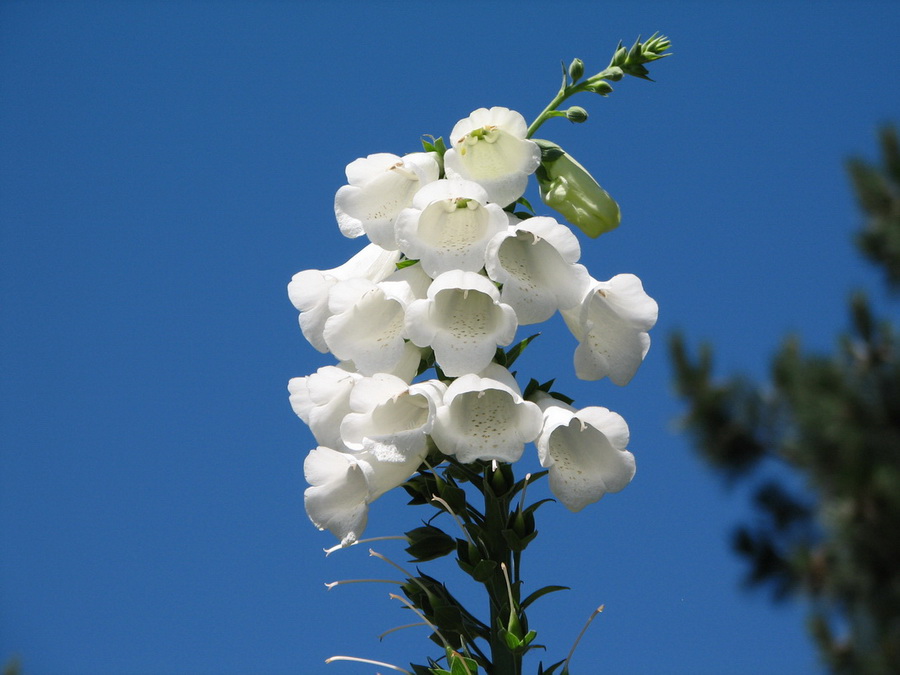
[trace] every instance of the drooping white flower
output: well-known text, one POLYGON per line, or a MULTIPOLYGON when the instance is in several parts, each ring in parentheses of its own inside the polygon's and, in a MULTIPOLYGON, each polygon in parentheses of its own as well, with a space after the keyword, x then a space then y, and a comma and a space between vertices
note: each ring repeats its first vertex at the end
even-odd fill
POLYGON ((636 470, 634 456, 626 449, 629 439, 629 429, 621 416, 602 407, 589 407, 578 410, 545 394, 537 400, 543 412, 543 425, 536 442, 541 465, 549 470, 549 488, 569 510, 575 512, 600 499, 604 494, 621 491, 632 479, 636 470))
POLYGON ((481 375, 473 373, 461 376, 450 384, 443 396, 443 403, 437 410, 431 436, 442 453, 456 456, 459 461, 467 463, 479 460, 517 461, 521 457, 525 444, 534 440, 541 429, 542 416, 537 405, 523 399, 511 375, 489 377, 496 370, 506 370, 492 363, 492 369, 481 375))
POLYGON ((541 160, 541 150, 535 142, 526 139, 527 125, 521 114, 504 107, 494 107, 475 110, 469 117, 459 121, 450 133, 451 147, 444 155, 445 172, 449 178, 457 177, 478 182, 487 190, 489 200, 503 207, 515 201, 524 194, 529 175, 537 169, 541 160))
POLYGON ((321 446, 310 452, 304 463, 304 475, 310 486, 304 493, 304 501, 307 513, 314 524, 321 530, 328 529, 345 545, 353 544, 362 533, 367 523, 368 505, 387 491, 402 484, 415 472, 422 460, 417 457, 400 459, 396 457, 384 459, 371 452, 340 452, 321 446))
POLYGON ((371 241, 387 249, 393 250, 397 248, 394 231, 394 220, 401 210, 411 204, 413 196, 422 186, 438 179, 440 169, 434 153, 419 152, 401 157, 387 153, 380 153, 356 160, 346 167, 348 183, 337 191, 335 198, 335 212, 341 232, 348 237, 357 237, 366 233, 371 241))
POLYGON ((410 341, 421 347, 430 346, 440 367, 446 375, 457 376, 479 371, 491 362, 498 346, 508 345, 513 340, 517 327, 515 312, 510 306, 500 302, 498 290, 490 280, 474 272, 450 271, 438 276, 430 286, 426 298, 412 302, 406 310, 406 328, 410 341))
POLYGON ((345 416, 352 411, 349 404, 351 392, 356 382, 361 379, 362 375, 334 366, 324 366, 312 375, 294 378, 289 381, 290 402, 293 410, 309 427, 319 445, 339 450, 347 449, 340 436, 340 425, 345 416))
POLYGON ((492 237, 505 229, 508 221, 506 215, 498 205, 488 203, 488 193, 478 184, 470 181, 442 179, 429 184, 416 193, 410 208, 405 209, 398 215, 396 225, 398 246, 408 258, 419 259, 423 270, 432 277, 454 269, 477 272, 484 266, 485 248, 492 237))
POLYGON ((325 322, 323 334, 324 340, 330 351, 341 360, 352 361, 359 372, 366 375, 397 370, 410 356, 406 341, 405 316, 406 306, 415 299, 424 298, 431 280, 417 264, 397 271, 378 284, 359 278, 339 282, 330 289, 328 309, 331 315, 325 322))
MULTIPOLYGON (((383 372, 398 377, 407 383, 411 383, 418 373, 418 369, 423 355, 423 350, 409 341, 405 341, 402 356, 396 366, 383 372)), ((347 360, 339 362, 339 367, 346 370, 357 371, 359 370, 352 360, 347 360)))
POLYGON ((574 358, 576 374, 582 380, 596 380, 608 376, 617 385, 625 385, 631 380, 649 349, 650 338, 647 332, 655 325, 658 313, 657 303, 644 292, 640 279, 632 274, 620 274, 605 282, 598 282, 593 280, 580 306, 561 312, 568 326, 579 342, 574 358))
POLYGON ((577 263, 580 256, 580 245, 571 230, 550 217, 534 217, 516 223, 492 239, 486 250, 486 270, 491 279, 503 284, 500 300, 515 309, 520 326, 546 321, 557 309, 568 309, 580 303, 589 280, 587 269, 577 263))
POLYGON ((341 424, 340 435, 347 447, 355 451, 368 451, 384 462, 394 457, 400 462, 417 457, 420 463, 427 453, 427 434, 431 432, 436 408, 447 386, 436 380, 410 385, 397 377, 381 373, 359 380, 352 391, 349 403, 353 412, 345 417, 341 424))
POLYGON ((320 352, 327 352, 328 348, 323 335, 325 323, 331 314, 328 308, 328 300, 331 287, 340 281, 355 278, 361 278, 376 283, 391 275, 396 269, 396 264, 401 255, 399 251, 388 251, 374 244, 369 244, 342 265, 328 270, 305 270, 295 274, 288 286, 288 294, 291 301, 300 312, 299 322, 304 336, 320 352))

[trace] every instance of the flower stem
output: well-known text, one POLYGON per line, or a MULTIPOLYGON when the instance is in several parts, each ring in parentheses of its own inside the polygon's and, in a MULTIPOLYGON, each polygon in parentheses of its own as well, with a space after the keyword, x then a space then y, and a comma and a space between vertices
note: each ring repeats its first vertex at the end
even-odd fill
POLYGON ((560 104, 573 95, 580 92, 589 90, 590 86, 609 77, 612 73, 617 72, 608 67, 599 73, 576 84, 568 85, 565 81, 558 93, 532 123, 527 130, 526 138, 532 138, 535 133, 542 124, 548 119, 555 116, 554 114, 560 104))
MULTIPOLYGON (((483 526, 484 542, 490 560, 496 563, 496 570, 484 584, 489 596, 490 604, 490 644, 492 668, 488 675, 521 675, 522 655, 511 652, 502 636, 500 629, 508 624, 510 613, 517 611, 517 607, 510 607, 508 588, 501 564, 510 569, 512 562, 512 552, 503 534, 508 525, 510 500, 508 488, 501 494, 497 494, 497 479, 511 487, 514 483, 512 469, 509 465, 502 465, 495 470, 487 463, 484 475, 485 522, 483 526)), ((512 589, 513 601, 518 605, 518 586, 512 589)))

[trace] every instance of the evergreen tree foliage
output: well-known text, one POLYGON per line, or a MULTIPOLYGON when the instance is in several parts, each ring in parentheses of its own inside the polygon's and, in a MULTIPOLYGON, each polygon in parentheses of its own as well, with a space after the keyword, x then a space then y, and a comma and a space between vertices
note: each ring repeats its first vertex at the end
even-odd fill
MULTIPOLYGON (((733 548, 748 562, 747 584, 768 587, 776 598, 804 597, 812 608, 808 626, 829 668, 836 673, 900 673, 900 363, 897 328, 889 319, 876 319, 864 293, 856 293, 850 300, 851 331, 841 336, 834 355, 805 354, 797 338, 788 338, 772 361, 770 382, 758 383, 739 377, 714 379, 712 347, 704 344, 694 356, 680 334, 673 337, 670 344, 677 390, 688 408, 684 420, 699 453, 728 483, 744 482, 753 485, 755 521, 738 527, 733 535, 733 548), (788 468, 775 479, 762 479, 763 466, 774 462, 788 468)), ((852 158, 847 168, 866 222, 856 242, 863 254, 884 271, 889 289, 900 292, 900 151, 894 128, 881 130, 882 164, 852 158)))

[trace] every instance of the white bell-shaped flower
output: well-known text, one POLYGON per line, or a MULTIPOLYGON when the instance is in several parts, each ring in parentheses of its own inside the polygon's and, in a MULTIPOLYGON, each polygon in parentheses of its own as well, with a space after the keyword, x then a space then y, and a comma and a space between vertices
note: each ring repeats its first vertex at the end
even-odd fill
POLYGON ((491 368, 482 374, 471 373, 458 378, 450 384, 443 396, 443 403, 437 410, 431 435, 440 451, 466 463, 478 460, 517 461, 522 455, 525 443, 533 441, 540 431, 542 420, 540 409, 532 402, 523 400, 519 390, 510 374, 496 375, 497 371, 506 370, 493 363, 491 368))
POLYGON ((537 169, 541 160, 541 150, 535 142, 526 139, 527 125, 521 114, 504 107, 494 107, 475 110, 469 117, 459 121, 450 133, 451 147, 444 155, 445 174, 450 178, 457 177, 478 182, 487 190, 489 200, 503 207, 515 201, 524 194, 529 176, 537 169))
MULTIPOLYGON (((418 374, 418 370, 423 356, 423 350, 409 341, 405 341, 402 356, 396 366, 383 372, 397 377, 410 384, 418 374)), ((357 371, 359 370, 352 360, 348 360, 339 362, 339 367, 346 370, 357 371)))
POLYGON ((397 248, 394 230, 394 220, 401 210, 411 204, 413 196, 422 186, 438 179, 440 170, 435 153, 419 152, 401 157, 387 153, 380 153, 356 160, 347 166, 346 173, 349 184, 342 187, 336 192, 334 208, 341 233, 350 238, 367 234, 371 241, 387 249, 393 250, 397 248))
POLYGON ((396 271, 396 264, 401 255, 399 251, 389 251, 370 243, 341 266, 327 270, 305 270, 295 274, 288 286, 288 295, 294 306, 301 312, 299 322, 304 336, 317 350, 324 353, 329 350, 323 336, 325 323, 331 315, 328 308, 329 291, 337 282, 353 278, 366 279, 374 283, 380 282, 396 271))
POLYGON ((345 545, 353 544, 365 530, 368 514, 368 505, 387 491, 402 484, 418 469, 421 458, 380 457, 374 452, 348 453, 320 446, 310 452, 304 463, 304 475, 310 486, 304 493, 304 501, 307 513, 314 524, 321 530, 328 529, 345 545))
POLYGON ((439 275, 430 286, 426 298, 412 302, 406 310, 406 328, 410 341, 421 347, 430 346, 441 369, 447 376, 457 376, 479 371, 491 362, 498 346, 508 345, 514 338, 517 327, 515 312, 510 306, 500 302, 498 290, 490 280, 474 272, 452 271, 439 275))
POLYGON ((515 309, 520 326, 546 321, 558 309, 569 309, 580 302, 590 278, 585 267, 577 263, 580 256, 580 244, 569 228, 550 217, 533 217, 516 223, 492 239, 487 248, 485 268, 490 278, 503 285, 500 299, 515 309))
POLYGON ((290 379, 288 387, 292 409, 309 427, 319 445, 340 450, 347 449, 340 437, 340 425, 345 416, 351 412, 349 401, 355 383, 363 377, 359 374, 334 366, 324 366, 311 375, 290 379))
POLYGON ((330 351, 341 360, 352 361, 357 369, 366 376, 381 372, 394 372, 410 357, 406 342, 405 315, 406 306, 415 299, 424 298, 431 280, 417 264, 397 271, 378 284, 359 278, 339 282, 330 289, 328 310, 332 314, 325 322, 323 337, 330 351))
POLYGON ((349 403, 353 412, 345 417, 341 424, 340 435, 347 447, 355 451, 369 451, 384 461, 393 456, 402 461, 416 457, 421 461, 427 453, 427 436, 432 428, 436 406, 441 402, 446 385, 436 380, 410 385, 399 378, 388 374, 378 374, 358 381, 351 394, 349 403))
POLYGON ((549 470, 549 488, 569 510, 575 512, 600 499, 604 494, 621 491, 632 479, 636 470, 634 456, 626 449, 629 439, 629 429, 621 416, 602 407, 589 407, 578 410, 547 395, 543 395, 537 400, 543 412, 543 425, 536 444, 541 465, 549 470))
POLYGON ((485 248, 491 239, 506 228, 508 221, 505 212, 495 204, 489 204, 487 192, 478 184, 470 181, 444 179, 429 184, 416 193, 411 207, 403 210, 397 218, 396 228, 399 247, 408 258, 419 259, 424 271, 433 278, 444 272, 456 269, 477 272, 484 266, 485 248))
POLYGON ((405 354, 405 309, 402 302, 386 295, 382 288, 364 279, 351 279, 337 284, 332 288, 329 298, 329 310, 332 315, 325 322, 323 335, 328 348, 340 360, 351 360, 359 371, 365 375, 392 370, 400 364, 405 354))
POLYGON ((630 381, 649 350, 650 338, 647 332, 655 325, 658 313, 657 303, 645 293, 639 278, 630 274, 620 274, 605 282, 593 281, 579 307, 561 312, 568 326, 579 342, 574 358, 576 374, 582 380, 596 380, 608 376, 616 384, 622 386, 630 381))

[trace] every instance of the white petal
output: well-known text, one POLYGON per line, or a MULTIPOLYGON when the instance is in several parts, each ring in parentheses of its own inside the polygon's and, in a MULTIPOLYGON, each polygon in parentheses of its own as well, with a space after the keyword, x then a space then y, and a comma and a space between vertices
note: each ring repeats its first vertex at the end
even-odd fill
POLYGON ((640 280, 633 275, 619 275, 607 282, 598 282, 584 299, 576 322, 573 311, 563 312, 563 316, 579 341, 575 354, 575 369, 578 377, 587 380, 595 380, 607 376, 617 385, 627 384, 638 369, 650 346, 650 338, 646 331, 656 323, 657 305, 643 290, 640 280))
POLYGON ((360 277, 375 282, 383 280, 396 270, 396 265, 401 253, 394 251, 389 251, 370 243, 341 266, 328 270, 305 270, 295 274, 288 286, 288 294, 291 301, 301 313, 300 326, 306 339, 319 351, 327 353, 328 349, 323 337, 324 324, 330 315, 327 304, 330 290, 337 282, 355 277, 360 277))
POLYGON ((506 228, 508 216, 495 204, 486 204, 486 195, 481 187, 472 182, 441 180, 430 184, 419 191, 413 201, 413 207, 402 211, 397 217, 396 226, 398 247, 410 258, 419 260, 425 272, 432 277, 453 269, 477 272, 484 266, 484 250, 492 237, 506 228))
POLYGON ((525 443, 532 441, 540 431, 542 418, 539 408, 531 402, 522 400, 521 396, 501 382, 471 374, 460 377, 451 384, 444 396, 444 404, 437 409, 431 436, 442 453, 455 455, 461 462, 468 463, 479 459, 512 462, 520 459, 525 443))
POLYGON ((333 315, 326 320, 323 331, 323 339, 332 353, 341 360, 352 360, 361 373, 370 374, 393 370, 406 356, 405 342, 405 309, 399 301, 388 298, 378 286, 362 279, 352 279, 335 285, 332 289, 328 305, 333 315))
POLYGON ((542 467, 548 467, 551 491, 572 511, 577 511, 600 499, 605 493, 621 491, 631 480, 635 473, 634 456, 625 449, 628 442, 628 427, 620 416, 604 408, 592 407, 575 412, 570 406, 557 402, 540 401, 544 412, 544 425, 536 442, 542 467))
POLYGON ((304 471, 307 481, 312 485, 304 492, 304 501, 307 513, 314 524, 321 530, 328 529, 344 544, 354 543, 365 529, 368 509, 366 500, 369 492, 364 472, 351 456, 325 447, 319 447, 309 453, 304 464, 304 471))
POLYGON ((393 250, 397 248, 394 226, 394 220, 399 212, 410 204, 415 193, 426 183, 438 179, 439 168, 432 153, 414 153, 403 158, 387 154, 374 155, 348 165, 347 173, 350 184, 340 188, 335 197, 334 210, 342 233, 349 237, 357 237, 364 233, 368 235, 371 241, 387 249, 393 250))
POLYGON ((334 366, 326 366, 319 369, 313 375, 291 379, 288 386, 290 394, 290 402, 294 411, 308 426, 319 444, 328 447, 340 450, 345 448, 339 432, 341 421, 350 411, 349 400, 354 384, 361 376, 334 366))
POLYGON ((470 117, 457 123, 451 134, 451 149, 444 154, 445 174, 451 178, 457 177, 476 181, 487 190, 490 201, 502 206, 512 203, 523 194, 527 183, 527 176, 534 172, 540 163, 541 153, 536 143, 525 139, 527 128, 524 119, 520 114, 505 108, 496 107, 489 110, 481 109, 474 111, 470 117))
POLYGON ((520 324, 533 324, 546 320, 559 308, 570 308, 579 303, 584 295, 584 289, 590 278, 585 268, 575 263, 580 254, 580 248, 575 237, 568 228, 551 218, 537 217, 526 220, 493 238, 486 250, 486 270, 491 278, 504 285, 500 300, 514 307, 520 324))
POLYGON ((410 341, 421 347, 431 346, 445 375, 456 376, 479 371, 491 362, 498 346, 505 346, 513 340, 517 326, 515 313, 509 306, 499 302, 499 292, 488 279, 472 272, 453 271, 442 274, 429 286, 428 299, 412 302, 406 311, 406 328, 410 341))

